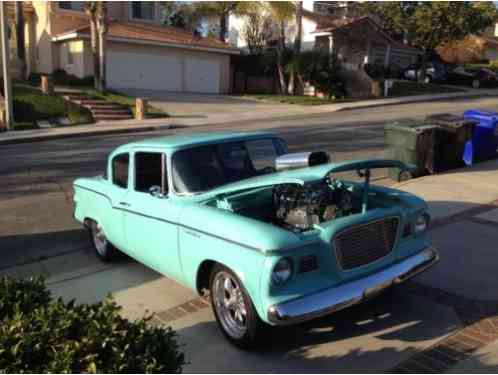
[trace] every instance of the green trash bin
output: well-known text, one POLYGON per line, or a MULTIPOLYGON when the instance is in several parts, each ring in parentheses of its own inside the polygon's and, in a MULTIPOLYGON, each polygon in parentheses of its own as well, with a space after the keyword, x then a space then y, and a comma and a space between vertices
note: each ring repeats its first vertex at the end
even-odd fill
POLYGON ((439 129, 437 129, 435 134, 437 147, 434 152, 434 172, 440 172, 465 166, 463 156, 466 142, 472 138, 473 132, 477 122, 473 120, 463 118, 462 116, 447 113, 443 114, 433 115, 426 118, 426 122, 430 124, 438 125, 439 129))
MULTIPOLYGON (((416 169, 413 173, 413 177, 419 177, 430 173, 434 173, 434 151, 436 147, 436 132, 439 127, 433 124, 429 124, 424 121, 408 120, 401 120, 385 126, 385 141, 387 148, 387 157, 393 159, 399 160, 405 163, 415 165, 416 169)), ((388 172, 389 177, 394 180, 399 181, 399 170, 395 168, 391 168, 388 172)))

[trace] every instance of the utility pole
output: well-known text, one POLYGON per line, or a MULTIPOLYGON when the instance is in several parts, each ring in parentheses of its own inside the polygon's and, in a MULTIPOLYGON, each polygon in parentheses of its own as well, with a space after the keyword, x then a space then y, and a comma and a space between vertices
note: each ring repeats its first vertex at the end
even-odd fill
POLYGON ((6 2, 2 1, 0 4, 0 28, 1 40, 2 62, 2 67, 4 88, 5 110, 5 125, 7 130, 10 130, 12 127, 12 116, 13 112, 12 99, 12 93, 11 80, 9 72, 9 51, 8 28, 7 11, 6 6, 6 2))

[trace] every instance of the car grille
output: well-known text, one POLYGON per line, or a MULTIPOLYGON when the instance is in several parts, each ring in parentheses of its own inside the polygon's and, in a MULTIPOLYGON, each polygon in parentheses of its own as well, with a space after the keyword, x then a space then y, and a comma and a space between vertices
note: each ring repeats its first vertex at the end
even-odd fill
POLYGON ((393 249, 396 238, 399 220, 395 217, 391 217, 352 227, 344 230, 335 236, 334 241, 334 247, 338 261, 343 270, 349 270, 369 264, 389 254, 393 249))

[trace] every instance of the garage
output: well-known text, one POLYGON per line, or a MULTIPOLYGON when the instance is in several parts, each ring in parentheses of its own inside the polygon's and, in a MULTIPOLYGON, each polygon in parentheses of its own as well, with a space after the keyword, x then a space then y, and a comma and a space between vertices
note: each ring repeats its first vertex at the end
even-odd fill
MULTIPOLYGON (((197 36, 185 30, 157 25, 148 25, 117 21, 110 23, 106 40, 106 84, 111 89, 130 89, 217 94, 225 94, 230 92, 230 55, 238 55, 240 51, 216 39, 197 36)), ((71 73, 79 77, 84 77, 93 74, 93 59, 90 41, 90 27, 79 28, 59 34, 53 39, 58 43, 70 43, 82 41, 79 49, 82 53, 79 65, 70 66, 62 58, 60 64, 62 69, 71 68, 71 73)))
POLYGON ((107 83, 108 87, 116 89, 128 88, 171 91, 176 92, 211 93, 220 93, 220 79, 221 67, 219 61, 213 60, 182 56, 161 55, 114 51, 110 50, 107 55, 107 83))
POLYGON ((108 87, 117 89, 124 88, 149 89, 155 90, 178 91, 182 91, 182 62, 180 58, 173 56, 160 56, 149 54, 142 54, 114 51, 110 50, 107 55, 106 74, 107 72, 107 83, 108 87))

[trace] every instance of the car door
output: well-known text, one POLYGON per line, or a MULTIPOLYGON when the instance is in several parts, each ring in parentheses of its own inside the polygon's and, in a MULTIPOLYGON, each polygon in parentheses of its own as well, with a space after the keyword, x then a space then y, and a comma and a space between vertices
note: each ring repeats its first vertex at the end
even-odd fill
POLYGON ((110 183, 108 189, 108 197, 110 200, 111 208, 101 212, 98 219, 103 227, 106 236, 113 245, 126 252, 127 246, 125 233, 124 214, 123 209, 127 209, 125 199, 128 192, 130 169, 130 156, 128 152, 124 152, 112 156, 110 162, 109 169, 110 183))
POLYGON ((134 258, 161 273, 179 281, 182 279, 182 271, 178 253, 178 222, 179 208, 168 196, 168 184, 166 162, 166 156, 163 152, 151 151, 136 151, 132 153, 133 159, 133 169, 132 184, 125 199, 128 205, 125 215, 125 226, 128 252, 134 258))

